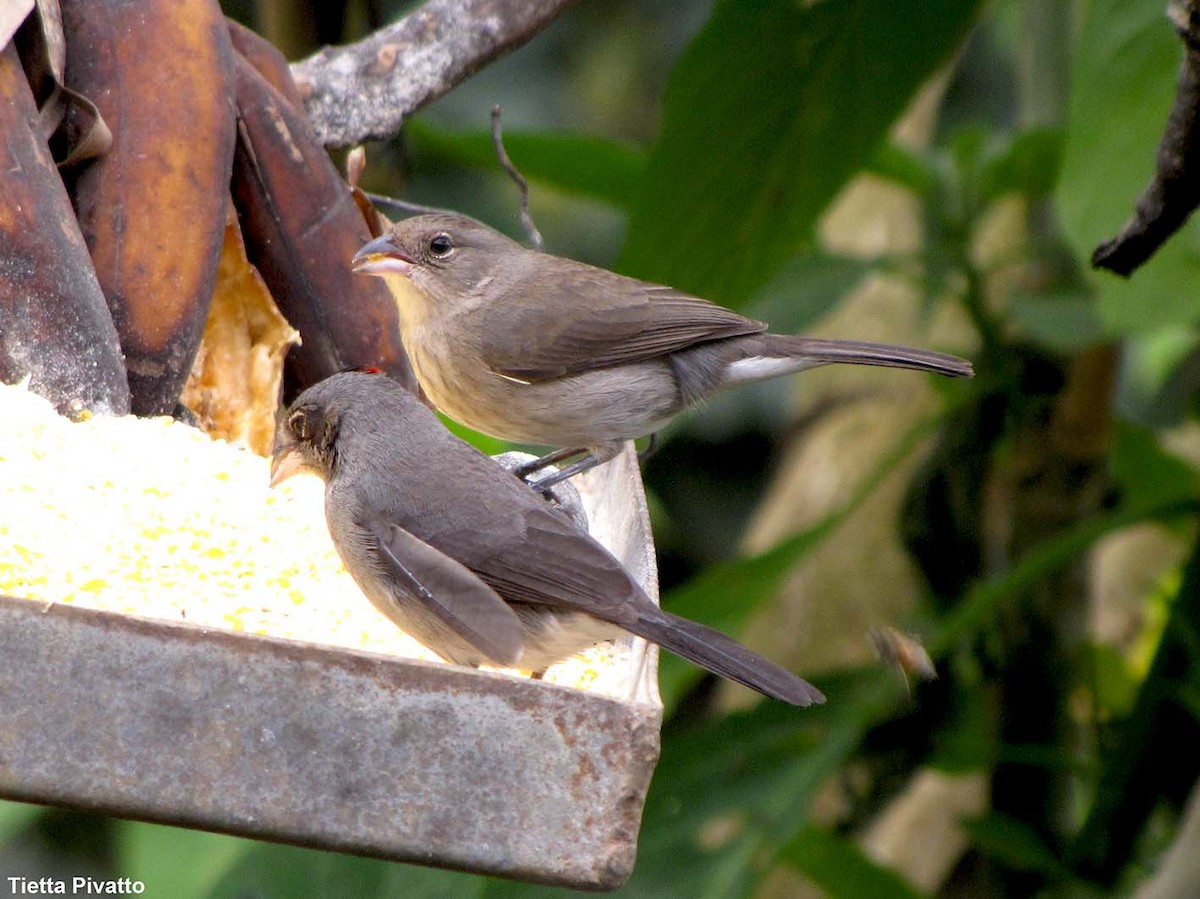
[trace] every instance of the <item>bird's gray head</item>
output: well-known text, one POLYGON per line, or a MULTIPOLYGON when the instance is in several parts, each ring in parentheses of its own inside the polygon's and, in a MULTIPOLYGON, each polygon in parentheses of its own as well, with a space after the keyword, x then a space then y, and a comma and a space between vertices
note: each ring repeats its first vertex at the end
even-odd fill
POLYGON ((400 444, 422 415, 433 417, 420 400, 400 384, 383 374, 353 371, 336 374, 303 391, 283 415, 277 426, 272 456, 271 481, 272 486, 301 471, 312 471, 327 480, 334 474, 346 453, 359 446, 359 455, 369 451, 381 433, 390 444, 400 444), (358 441, 347 439, 358 434, 358 441))
POLYGON ((499 232, 471 218, 451 213, 441 213, 417 216, 397 222, 389 232, 362 247, 353 259, 353 271, 387 277, 398 275, 408 279, 433 301, 454 301, 476 294, 489 284, 500 269, 500 263, 510 263, 529 251, 499 232))
POLYGON ((271 487, 294 475, 302 471, 311 471, 326 479, 330 476, 333 466, 341 412, 338 400, 340 391, 326 387, 328 379, 302 393, 282 416, 277 425, 271 464, 271 487))

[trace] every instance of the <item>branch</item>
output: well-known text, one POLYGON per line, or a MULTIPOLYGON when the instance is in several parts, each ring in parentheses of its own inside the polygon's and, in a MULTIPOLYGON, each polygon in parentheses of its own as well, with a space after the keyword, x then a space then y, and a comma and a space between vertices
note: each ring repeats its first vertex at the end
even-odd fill
POLYGON ((1092 265, 1126 277, 1148 260, 1169 237, 1180 228, 1200 203, 1200 11, 1197 0, 1172 0, 1167 12, 1186 45, 1186 55, 1179 78, 1176 95, 1158 150, 1154 177, 1137 200, 1134 214, 1117 236, 1097 246, 1092 255, 1092 265))
POLYGON ((398 132, 406 117, 436 99, 494 59, 532 38, 577 0, 429 0, 406 17, 356 43, 339 47, 328 47, 291 67, 317 135, 326 146, 347 146, 368 139, 386 139, 398 132))
POLYGON ((544 251, 544 241, 532 218, 529 207, 529 183, 512 162, 504 146, 501 125, 501 107, 497 105, 492 108, 492 136, 494 148, 500 163, 506 173, 519 189, 519 207, 522 224, 528 238, 534 249, 540 252, 544 251))

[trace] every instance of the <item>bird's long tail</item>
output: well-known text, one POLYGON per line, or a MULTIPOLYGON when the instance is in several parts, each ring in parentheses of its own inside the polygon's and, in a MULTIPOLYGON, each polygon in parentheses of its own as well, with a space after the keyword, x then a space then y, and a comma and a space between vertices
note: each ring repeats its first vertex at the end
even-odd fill
POLYGON ((746 648, 718 631, 656 609, 654 613, 643 612, 635 625, 623 624, 625 628, 642 637, 646 638, 712 672, 758 691, 762 694, 799 706, 825 702, 823 694, 803 679, 746 648))
POLYGON ((954 377, 969 377, 974 374, 971 362, 949 354, 897 345, 773 334, 761 334, 736 339, 739 358, 730 361, 725 373, 727 383, 751 382, 827 364, 842 363, 882 366, 927 371, 954 377))

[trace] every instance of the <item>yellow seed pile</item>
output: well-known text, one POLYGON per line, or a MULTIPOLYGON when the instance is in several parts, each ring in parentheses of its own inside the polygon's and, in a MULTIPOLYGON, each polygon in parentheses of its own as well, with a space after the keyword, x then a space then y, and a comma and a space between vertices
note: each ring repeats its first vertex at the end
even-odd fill
MULTIPOLYGON (((166 418, 93 418, 76 424, 58 416, 47 402, 20 386, 0 386, 0 585, 0 593, 47 603, 68 603, 116 612, 435 661, 439 658, 396 628, 367 601, 340 562, 324 523, 322 481, 304 474, 270 490, 268 460, 166 418)), ((545 680, 623 698, 630 692, 629 660, 623 642, 603 645, 551 668, 545 680)))

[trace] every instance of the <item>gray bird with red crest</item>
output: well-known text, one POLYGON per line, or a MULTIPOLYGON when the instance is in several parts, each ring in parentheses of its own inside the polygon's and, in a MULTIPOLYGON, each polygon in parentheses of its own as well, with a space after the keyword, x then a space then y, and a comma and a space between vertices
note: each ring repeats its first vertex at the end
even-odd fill
POLYGON ((631 633, 656 643, 721 676, 800 707, 824 700, 818 689, 716 631, 659 609, 611 553, 503 467, 452 435, 428 408, 399 384, 382 375, 343 372, 307 389, 296 399, 278 429, 272 463, 272 484, 306 468, 326 480, 326 517, 333 541, 346 567, 371 602, 407 632, 447 660, 467 665, 519 666, 537 672, 600 641, 631 633))

